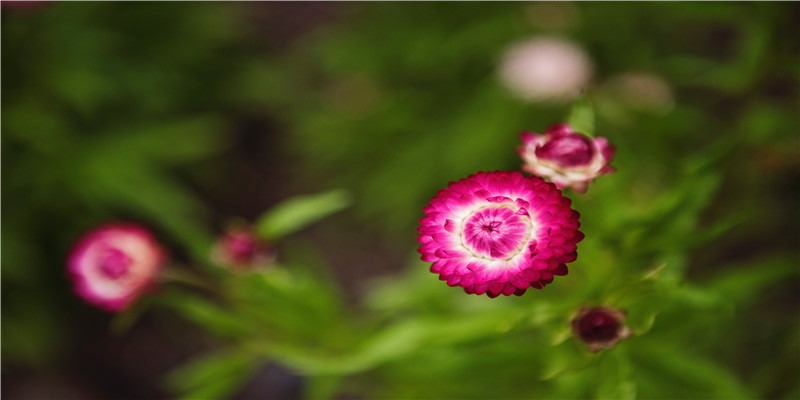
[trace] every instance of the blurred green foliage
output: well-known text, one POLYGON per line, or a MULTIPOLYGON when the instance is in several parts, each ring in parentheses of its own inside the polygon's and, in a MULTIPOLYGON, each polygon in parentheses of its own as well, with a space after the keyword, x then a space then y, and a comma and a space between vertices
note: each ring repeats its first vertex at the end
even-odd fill
POLYGON ((190 13, 173 4, 133 5, 89 3, 77 5, 47 4, 12 10, 4 3, 3 40, 5 60, 2 66, 3 86, 3 187, 4 193, 2 229, 6 234, 1 245, 4 254, 3 311, 4 359, 15 362, 44 363, 56 348, 69 342, 54 336, 58 326, 69 324, 69 313, 61 300, 68 290, 62 270, 69 245, 80 234, 105 220, 128 218, 147 221, 165 233, 167 240, 180 242, 184 250, 204 255, 212 237, 204 222, 207 206, 176 176, 176 171, 227 148, 226 119, 220 112, 220 102, 206 94, 228 77, 227 61, 214 54, 229 45, 235 32, 229 10, 203 4, 190 13), (201 32, 194 28, 199 24, 205 27, 201 32))
MULTIPOLYGON (((214 350, 181 366, 164 378, 168 390, 183 398, 228 398, 265 363, 277 362, 304 377, 307 399, 352 395, 368 398, 797 398, 800 394, 796 378, 800 370, 798 303, 798 173, 800 169, 799 36, 800 8, 784 3, 340 3, 340 15, 278 50, 257 45, 259 30, 248 25, 248 13, 274 4, 56 3, 25 11, 3 8, 3 241, 3 369, 20 365, 44 369, 67 356, 70 337, 81 333, 71 315, 83 306, 71 298, 62 267, 71 243, 88 228, 110 219, 146 220, 174 250, 175 262, 165 273, 163 290, 111 320, 111 328, 125 332, 145 312, 166 309, 200 327, 217 341, 214 350), (519 298, 471 297, 436 280, 414 253, 415 228, 423 206, 441 188, 478 170, 519 169, 519 131, 539 131, 566 118, 616 145, 615 174, 598 179, 585 194, 569 192, 585 233, 569 275, 519 298), (255 224, 261 236, 280 245, 279 260, 267 270, 230 271, 207 261, 218 210, 197 192, 192 173, 204 162, 226 169, 215 157, 241 156, 232 127, 252 112, 264 113, 284 129, 286 148, 255 150, 300 156, 289 170, 313 189, 344 188, 312 196, 294 197, 264 212, 255 224), (513 97, 497 80, 497 65, 509 44, 537 35, 568 37, 583 47, 594 62, 595 74, 580 103, 527 103, 513 97), (362 229, 365 238, 410 254, 404 272, 360 284, 369 289, 356 305, 345 300, 322 250, 300 229, 350 205, 341 229, 362 229), (592 354, 570 334, 569 321, 580 307, 600 305, 625 309, 634 335, 610 350, 592 354), (632 72, 661 78, 671 98, 650 109, 641 97, 628 98, 614 82, 632 72)), ((313 12, 300 4, 274 12, 313 12)))

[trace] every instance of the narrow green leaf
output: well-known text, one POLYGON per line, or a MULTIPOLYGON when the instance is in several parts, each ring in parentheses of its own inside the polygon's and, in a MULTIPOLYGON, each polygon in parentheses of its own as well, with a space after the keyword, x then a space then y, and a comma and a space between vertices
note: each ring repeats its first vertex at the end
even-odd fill
POLYGON ((566 120, 567 123, 573 128, 575 132, 581 133, 589 136, 593 136, 595 123, 594 118, 594 113, 593 108, 585 98, 580 98, 579 100, 575 101, 566 120))
POLYGON ((608 350, 599 369, 600 383, 597 388, 596 397, 598 399, 632 400, 636 398, 637 386, 633 376, 633 367, 625 351, 624 346, 618 346, 616 349, 608 350))
POLYGON ((789 278, 798 275, 797 260, 794 255, 783 254, 764 260, 729 267, 726 272, 722 274, 709 284, 709 289, 732 303, 743 304, 753 300, 760 293, 772 285, 776 285, 789 278))
POLYGON ((257 223, 257 231, 260 236, 267 240, 277 239, 300 230, 308 225, 345 208, 351 203, 350 195, 344 190, 339 189, 313 195, 300 196, 289 199, 271 209, 261 216, 257 223))
POLYGON ((231 144, 226 138, 224 121, 216 115, 198 115, 173 120, 148 123, 112 131, 105 135, 86 143, 87 151, 91 154, 99 156, 103 162, 116 162, 142 159, 159 164, 176 165, 195 161, 222 151, 231 144))
POLYGON ((732 371, 701 354, 685 344, 672 345, 659 341, 659 345, 653 344, 636 346, 636 351, 630 351, 629 355, 635 367, 635 371, 639 378, 653 377, 657 379, 659 395, 669 398, 700 398, 739 399, 752 398, 752 395, 732 371))
POLYGON ((241 317, 218 305, 205 298, 176 291, 159 296, 159 301, 174 309, 181 315, 205 328, 213 334, 223 337, 236 337, 245 335, 251 331, 251 325, 241 317))
POLYGON ((167 377, 167 387, 181 396, 182 399, 204 399, 227 398, 250 376, 257 365, 257 360, 251 355, 245 353, 225 351, 213 354, 201 356, 174 370, 167 377))

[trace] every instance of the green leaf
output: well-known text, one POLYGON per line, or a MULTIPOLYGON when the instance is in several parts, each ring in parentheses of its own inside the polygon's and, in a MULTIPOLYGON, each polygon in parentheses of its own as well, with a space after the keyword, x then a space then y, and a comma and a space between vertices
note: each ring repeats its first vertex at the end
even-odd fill
POLYGON ((300 196, 289 199, 271 209, 261 216, 257 223, 257 231, 260 236, 267 240, 277 239, 300 230, 308 225, 345 208, 351 204, 351 197, 346 191, 338 189, 314 195, 300 196))
POLYGON ((181 399, 204 399, 227 398, 243 383, 249 378, 258 363, 254 356, 241 352, 232 352, 225 351, 202 356, 170 372, 167 378, 167 386, 173 391, 179 394, 181 399))
POLYGON ((207 329, 211 333, 223 337, 236 337, 245 335, 252 332, 251 325, 241 317, 218 305, 205 298, 174 290, 159 297, 159 301, 174 309, 181 315, 207 329))
POLYGON ((594 113, 593 108, 585 98, 582 98, 574 102, 574 103, 568 117, 567 117, 566 122, 572 127, 575 132, 581 133, 589 136, 593 136, 595 123, 594 120, 594 113))
POLYGON ((778 284, 791 277, 798 275, 797 262, 796 256, 787 254, 785 255, 778 255, 766 260, 729 267, 726 271, 709 284, 709 289, 732 303, 741 304, 751 301, 760 293, 770 286, 778 284))
POLYGON ((364 340, 362 345, 348 353, 338 354, 317 351, 304 347, 295 346, 285 343, 274 342, 258 345, 255 349, 307 375, 343 375, 356 373, 368 370, 395 358, 412 353, 425 343, 425 338, 429 337, 432 325, 431 321, 419 321, 413 320, 394 324, 364 340))
POLYGON ((600 384, 598 385, 596 395, 598 399, 619 399, 632 400, 636 398, 637 386, 633 378, 633 367, 625 351, 624 346, 618 346, 617 348, 607 351, 599 369, 600 384))
POLYGON ((237 275, 228 281, 225 289, 237 309, 247 321, 269 329, 271 333, 287 338, 291 338, 291 342, 302 342, 320 345, 328 339, 336 329, 347 326, 340 320, 338 299, 326 291, 316 289, 319 285, 307 277, 291 274, 278 265, 272 269, 259 273, 237 275))
MULTIPOLYGON (((652 391, 649 395, 657 394, 666 398, 708 398, 731 399, 752 398, 752 394, 742 384, 739 378, 723 366, 707 358, 690 347, 684 344, 678 345, 672 345, 662 342, 651 342, 646 345, 641 343, 628 353, 633 362, 638 381, 647 380, 652 391)), ((650 397, 646 393, 641 393, 642 397, 650 397)))
POLYGON ((102 154, 135 154, 165 164, 177 164, 195 161, 224 150, 228 145, 225 139, 223 121, 218 117, 211 115, 187 117, 181 119, 136 127, 114 135, 108 135, 96 144, 98 152, 102 154))
POLYGON ((203 211, 205 206, 196 199, 191 192, 183 187, 173 178, 163 173, 151 164, 141 160, 130 158, 123 154, 117 154, 112 157, 107 157, 100 154, 93 154, 85 159, 80 171, 74 178, 80 179, 80 186, 75 185, 85 202, 102 202, 112 204, 120 204, 129 209, 154 221, 159 221, 160 226, 178 239, 194 257, 201 260, 206 258, 211 241, 211 235, 201 222, 203 211))

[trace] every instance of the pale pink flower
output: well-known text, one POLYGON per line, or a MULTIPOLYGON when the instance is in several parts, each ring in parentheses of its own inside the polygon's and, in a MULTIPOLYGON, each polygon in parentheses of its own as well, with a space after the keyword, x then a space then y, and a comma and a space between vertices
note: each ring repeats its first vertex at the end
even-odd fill
POLYGON ((563 122, 552 126, 543 134, 527 132, 522 133, 522 146, 517 149, 525 164, 521 167, 525 171, 548 179, 560 189, 569 187, 581 192, 585 192, 592 180, 598 176, 613 173, 615 169, 608 165, 612 159, 616 148, 609 144, 606 138, 600 137, 591 138, 573 131, 571 127, 563 122))
POLYGON ((499 66, 499 78, 501 83, 511 91, 515 96, 527 101, 543 101, 564 102, 577 98, 592 77, 592 64, 590 59, 583 49, 576 44, 565 39, 550 37, 537 37, 513 45, 505 52, 499 66))
POLYGON ((478 173, 456 182, 452 182, 437 194, 423 210, 427 215, 420 220, 418 240, 423 261, 432 262, 431 272, 436 273, 451 286, 460 286, 469 294, 486 294, 491 297, 501 295, 522 295, 529 287, 542 288, 553 281, 555 275, 566 275, 568 271, 566 264, 576 259, 577 243, 585 237, 579 230, 579 213, 570 207, 571 202, 553 185, 533 176, 525 176, 519 172, 494 171, 478 173))
POLYGON ((114 312, 124 310, 144 292, 151 288, 158 272, 165 260, 165 252, 149 231, 140 226, 126 223, 115 223, 100 227, 83 236, 73 248, 68 259, 68 271, 73 281, 75 292, 88 302, 107 311, 114 312))

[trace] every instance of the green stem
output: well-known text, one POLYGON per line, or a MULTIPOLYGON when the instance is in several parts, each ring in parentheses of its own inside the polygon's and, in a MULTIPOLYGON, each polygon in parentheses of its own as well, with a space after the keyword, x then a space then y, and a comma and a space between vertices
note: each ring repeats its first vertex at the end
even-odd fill
POLYGON ((221 294, 220 287, 203 276, 197 274, 183 267, 173 266, 174 267, 167 268, 162 271, 160 275, 161 279, 166 283, 172 282, 186 285, 202 289, 221 294))

